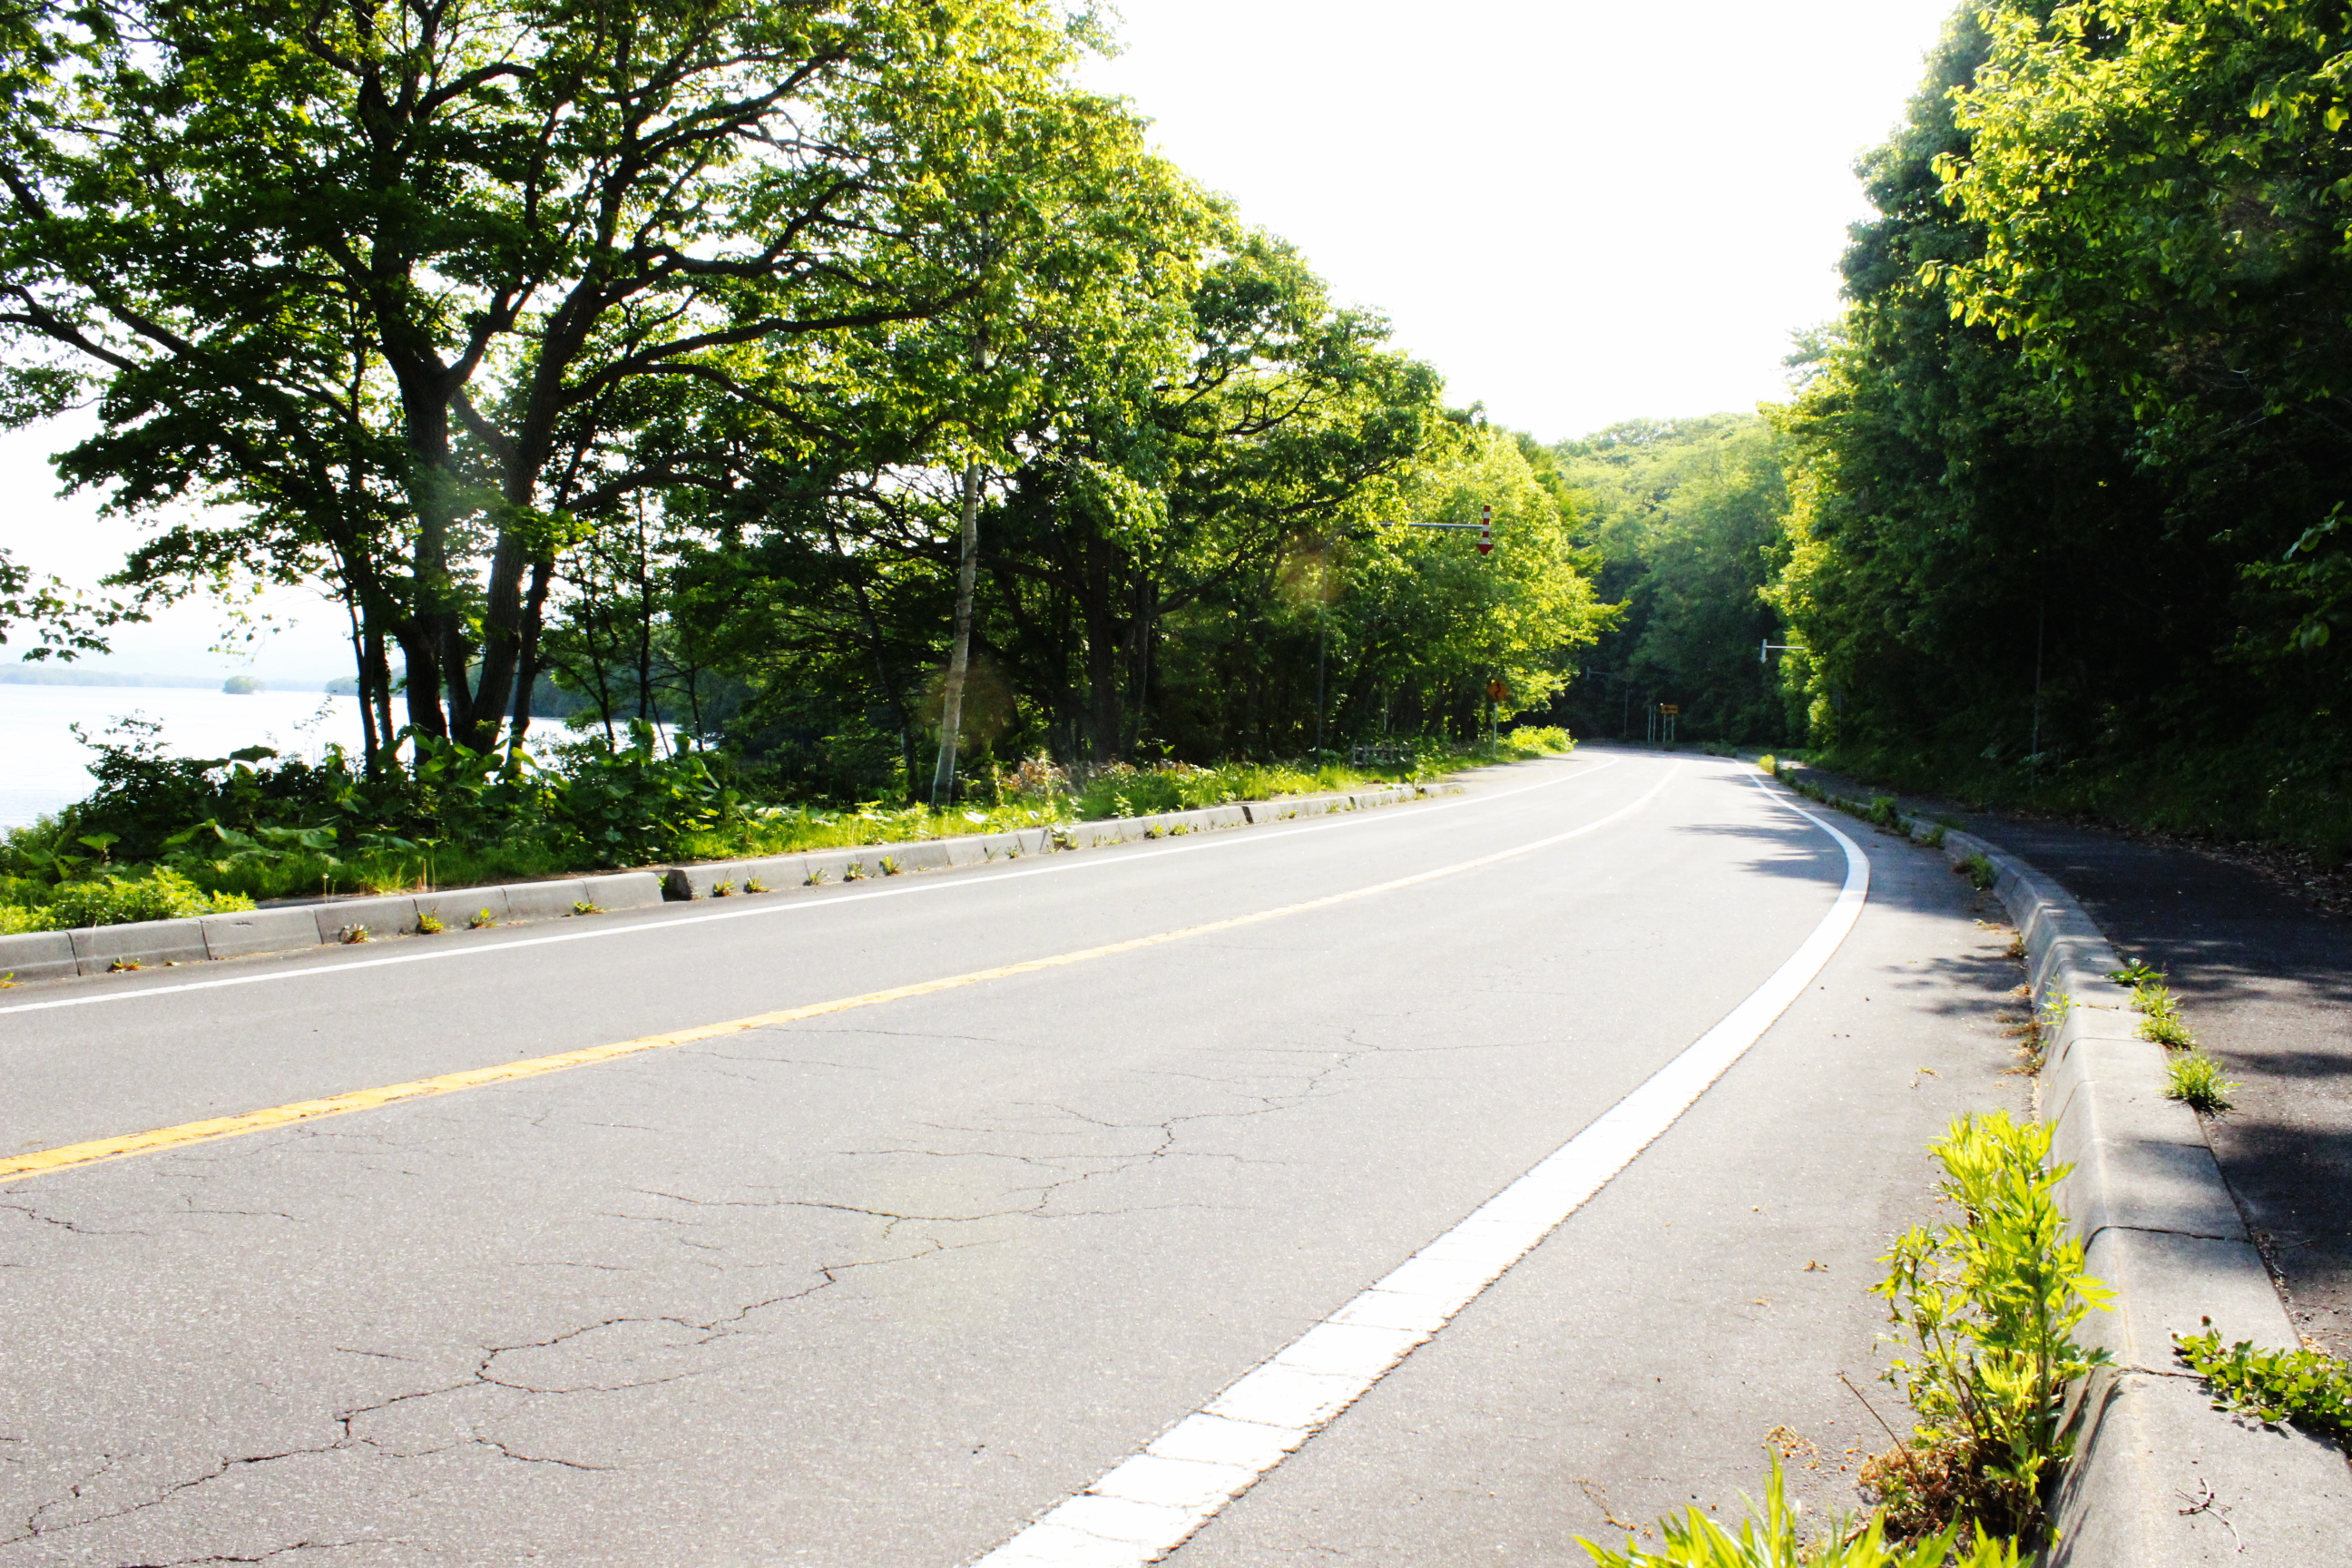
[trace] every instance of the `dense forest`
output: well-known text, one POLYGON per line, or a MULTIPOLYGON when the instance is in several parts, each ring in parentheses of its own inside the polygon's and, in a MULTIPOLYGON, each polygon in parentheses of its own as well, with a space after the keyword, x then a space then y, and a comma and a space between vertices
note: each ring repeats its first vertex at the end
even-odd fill
POLYGON ((2352 844, 2342 777, 2344 648, 2336 641, 2352 578, 2338 525, 2352 492, 2352 390, 2341 378, 2352 319, 2352 166, 2341 8, 2284 1, 2114 0, 2058 5, 2009 2, 1958 13, 1902 130, 1861 166, 1877 217, 1856 229, 1844 265, 1850 307, 1812 356, 1804 390, 1776 418, 1788 451, 1787 560, 1767 595, 1810 654, 1790 658, 1814 743, 1877 778, 2187 828, 2288 837, 2339 856, 2352 844))
POLYGON ((2352 336, 2352 105, 2340 9, 2288 2, 2012 0, 1958 10, 1898 132, 1858 166, 1875 216, 1854 228, 1843 263, 1846 310, 1800 344, 1790 401, 1742 416, 1629 423, 1554 449, 1604 602, 1622 605, 1561 708, 1579 732, 1642 735, 1644 705, 1678 704, 1685 738, 1800 746, 1876 782, 2169 827, 2288 838, 2340 858, 2352 849, 2341 702, 2352 592, 2352 391, 2341 374, 2352 336))

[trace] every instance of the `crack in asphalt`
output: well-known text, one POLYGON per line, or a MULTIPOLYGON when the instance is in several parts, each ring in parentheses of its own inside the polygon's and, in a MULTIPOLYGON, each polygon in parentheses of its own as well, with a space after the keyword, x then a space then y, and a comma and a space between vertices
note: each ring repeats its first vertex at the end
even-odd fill
MULTIPOLYGON (((1342 1047, 1253 1047, 1260 1065, 1238 1063, 1232 1073, 1141 1068, 1134 1075, 1148 1081, 1189 1081, 1223 1090, 1234 1103, 1132 1121, 1056 1101, 1015 1102, 992 1126, 925 1122, 933 1131, 995 1145, 977 1148, 881 1147, 832 1151, 836 1160, 1011 1161, 998 1202, 934 1211, 796 1196, 782 1190, 746 1197, 716 1197, 652 1187, 635 1189, 639 1196, 688 1208, 688 1215, 597 1211, 600 1218, 677 1225, 677 1244, 706 1253, 730 1253, 731 1243, 696 1235, 692 1210, 799 1208, 881 1221, 880 1250, 815 1265, 812 1282, 709 1315, 640 1314, 605 1317, 541 1339, 487 1347, 467 1375, 438 1386, 412 1389, 336 1413, 331 1441, 222 1458, 202 1472, 163 1486, 143 1500, 83 1517, 57 1520, 121 1465, 113 1455, 62 1494, 38 1503, 0 1547, 22 1544, 163 1508, 232 1477, 289 1459, 358 1452, 410 1459, 476 1446, 514 1463, 599 1473, 626 1468, 522 1447, 482 1431, 478 1421, 416 1448, 362 1429, 371 1416, 488 1388, 530 1399, 630 1392, 716 1374, 719 1367, 690 1367, 659 1375, 570 1383, 517 1375, 511 1359, 628 1327, 676 1330, 681 1342, 663 1348, 686 1358, 741 1332, 761 1312, 803 1301, 865 1269, 918 1262, 1001 1241, 988 1237, 955 1241, 918 1227, 958 1227, 993 1221, 1107 1218, 1184 1209, 1211 1210, 1243 1206, 1186 1202, 1076 1208, 1057 1207, 1087 1184, 1171 1160, 1219 1160, 1247 1165, 1280 1165, 1286 1162, 1179 1146, 1199 1126, 1285 1113, 1330 1093, 1335 1080, 1367 1056, 1429 1048, 1381 1045, 1351 1033, 1342 1047), (1106 1133, 1121 1148, 1085 1152, 1051 1149, 1055 1142, 1106 1133)), ((419 1150, 416 1139, 340 1129, 297 1131, 350 1153, 393 1155, 405 1165, 454 1152, 419 1150)), ((292 1553, 364 1544, 305 1539, 251 1557, 217 1552, 137 1568, 194 1568, 197 1564, 261 1562, 292 1553)), ((147 1236, 149 1232, 100 1230, 10 1202, 0 1207, 82 1236, 147 1236)), ((181 1214, 297 1220, 283 1211, 199 1207, 192 1193, 182 1199, 181 1214)), ((642 1272, 629 1265, 558 1258, 516 1263, 514 1268, 642 1272)), ((417 1359, 360 1347, 335 1346, 340 1353, 388 1361, 417 1359)), ((183 1168, 173 1174, 191 1181, 213 1181, 217 1173, 183 1168)), ((542 1109, 522 1119, 543 1129, 557 1112, 542 1109)), ((758 1058, 758 1066, 841 1066, 758 1058)), ((784 1266, 749 1260, 718 1264, 723 1269, 784 1266)), ((618 1130, 656 1131, 621 1123, 584 1123, 618 1130)))

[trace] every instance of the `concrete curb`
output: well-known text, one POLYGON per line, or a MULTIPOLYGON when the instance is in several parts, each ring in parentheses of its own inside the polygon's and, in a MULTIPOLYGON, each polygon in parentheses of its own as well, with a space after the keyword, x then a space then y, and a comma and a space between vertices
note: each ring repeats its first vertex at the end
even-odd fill
POLYGON ((474 923, 506 924, 653 907, 667 901, 744 894, 755 881, 765 893, 918 871, 950 869, 991 861, 1385 805, 1424 795, 1462 793, 1461 784, 1439 783, 1251 803, 1007 833, 892 843, 737 861, 701 863, 553 880, 331 900, 184 919, 0 936, 0 975, 25 982, 287 952, 320 945, 417 934, 419 920, 427 914, 451 931, 474 923))
POLYGON ((2034 1005, 2065 1009, 2039 1078, 2041 1114, 2053 1129, 2053 1159, 2074 1166, 2059 1190, 2072 1229, 2084 1240, 2089 1271, 2116 1291, 2114 1309, 2087 1316, 2082 1338, 2113 1357, 2072 1393, 2068 1418, 2077 1452, 2052 1502, 2056 1537, 2041 1560, 2050 1568, 2175 1568, 2229 1563, 2352 1564, 2352 1470, 2336 1444, 2293 1430, 2272 1429, 2213 1408, 2200 1383, 2174 1359, 2172 1335, 2198 1331, 2209 1316, 2227 1341, 2251 1340, 2263 1348, 2293 1348, 2300 1343, 2193 1111, 2166 1096, 2165 1047, 2139 1037, 2127 988, 2106 978, 2123 963, 2095 922, 2064 888, 2021 858, 1960 830, 1897 814, 1894 825, 1916 840, 1935 837, 1954 867, 1979 854, 1997 874, 1993 886, 2021 937, 2034 1005))

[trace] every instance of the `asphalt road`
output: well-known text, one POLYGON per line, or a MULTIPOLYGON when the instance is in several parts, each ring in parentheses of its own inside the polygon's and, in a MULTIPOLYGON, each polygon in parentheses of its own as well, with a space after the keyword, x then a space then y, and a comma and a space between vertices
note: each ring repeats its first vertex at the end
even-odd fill
MULTIPOLYGON (((991 1551, 1441 1235, 1626 1096, 1766 983, 1830 912, 1847 867, 1837 844, 1728 763, 1594 750, 1483 774, 1462 799, 749 901, 21 989, 0 1000, 0 1154, 37 1150, 846 998, 1207 925, 1193 935, 513 1081, 22 1179, 0 1187, 0 1568, 243 1562, 954 1568, 991 1551)), ((1852 1464, 1886 1442, 1840 1373, 1902 1425, 1879 1384, 1873 1261, 1895 1230, 1932 1216, 1925 1142, 1961 1110, 2026 1102, 1996 1016, 2018 977, 1990 910, 1934 855, 1844 822, 1870 859, 1870 902, 1812 985, 1667 1132, 1426 1344, 1173 1554, 1178 1565, 1584 1563, 1575 1542, 1692 1500, 1731 1510, 1777 1444, 1817 1507, 1852 1507, 1852 1464)))

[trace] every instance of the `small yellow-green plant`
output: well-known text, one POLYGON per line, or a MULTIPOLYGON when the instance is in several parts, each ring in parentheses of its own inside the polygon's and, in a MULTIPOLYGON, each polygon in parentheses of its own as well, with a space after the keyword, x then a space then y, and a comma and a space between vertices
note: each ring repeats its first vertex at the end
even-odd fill
POLYGON ((2175 1336, 2178 1357, 2206 1382, 2217 1408, 2244 1412, 2269 1425, 2291 1424, 2309 1432, 2342 1439, 2352 1438, 2352 1366, 2313 1350, 2263 1351, 2243 1340, 2225 1349, 2208 1317, 2202 1334, 2175 1336))
POLYGON ((1933 1148, 1946 1173, 1937 1188, 1962 1218, 1934 1229, 1915 1226, 1897 1238, 1885 1259, 1890 1273, 1874 1289, 1909 1341, 1909 1353, 1893 1361, 1885 1376, 1918 1416, 1912 1441, 1871 1468, 1870 1480, 1907 1529, 1959 1521, 1995 1536, 2029 1536, 2041 1527, 2046 1484, 2071 1451, 2061 1420, 2066 1387, 2108 1357, 2076 1345, 2073 1336, 2088 1310, 2110 1300, 2112 1293, 2085 1272, 2082 1242, 2066 1237, 2054 1190, 2069 1168, 2049 1166, 2050 1129, 1998 1112, 1963 1117, 1933 1148))
POLYGON ((373 941, 373 933, 364 923, 355 923, 341 928, 339 938, 340 942, 345 944, 360 944, 373 941))
POLYGON ((574 901, 572 906, 572 913, 575 916, 584 916, 604 912, 603 908, 587 900, 574 901))
POLYGON ((770 890, 764 883, 756 878, 748 878, 743 884, 743 892, 747 894, 756 894, 764 893, 770 890))
POLYGON ((429 910, 418 913, 414 931, 418 934, 437 934, 445 931, 445 925, 436 913, 429 910))
POLYGON ((877 863, 880 873, 885 877, 899 875, 902 868, 895 857, 885 856, 880 858, 877 863))
POLYGON ((1979 890, 1990 889, 1998 879, 1998 872, 1983 853, 1978 852, 1969 855, 1958 863, 1955 868, 1958 873, 1965 877, 1979 890))
POLYGON ((2201 1049, 2194 1047, 2171 1053, 2167 1062, 2168 1096, 2204 1114, 2216 1115, 2232 1109, 2231 1092, 2240 1085, 2224 1079, 2220 1062, 2201 1049))
POLYGON ((1656 1527, 1664 1542, 1662 1551, 1646 1551, 1630 1538, 1623 1552, 1613 1552, 1588 1541, 1579 1541, 1599 1568, 2018 1568, 2017 1542, 1979 1534, 1965 1550, 1958 1544, 1967 1527, 1958 1523, 1917 1539, 1890 1544, 1885 1539, 1886 1518, 1877 1511, 1860 1528, 1843 1519, 1832 1521, 1821 1540, 1807 1543, 1800 1534, 1800 1510, 1787 1497, 1780 1458, 1774 1453, 1763 1505, 1745 1498, 1749 1515, 1739 1521, 1736 1536, 1696 1507, 1678 1519, 1661 1519, 1656 1527))
POLYGON ((469 929, 481 930, 493 928, 499 923, 493 916, 491 911, 487 906, 477 911, 467 921, 469 929))
POLYGON ((734 891, 734 884, 730 881, 718 881, 713 884, 710 896, 714 898, 725 898, 732 895, 734 891))

